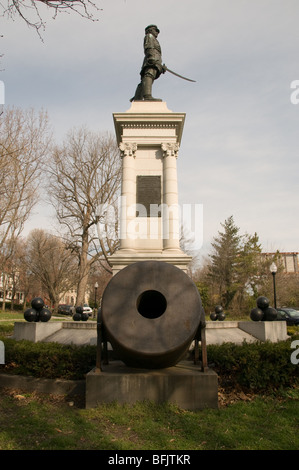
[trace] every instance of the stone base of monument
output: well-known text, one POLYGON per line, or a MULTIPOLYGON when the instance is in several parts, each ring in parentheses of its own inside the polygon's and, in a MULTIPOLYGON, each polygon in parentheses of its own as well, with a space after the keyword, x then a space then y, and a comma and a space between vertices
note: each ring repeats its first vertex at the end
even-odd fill
POLYGON ((218 408, 218 376, 214 371, 210 370, 202 372, 199 365, 196 365, 189 361, 184 361, 180 362, 175 366, 163 369, 154 370, 130 368, 120 361, 114 361, 102 367, 102 371, 94 369, 86 375, 86 408, 93 408, 99 405, 115 402, 122 404, 133 404, 137 402, 150 401, 157 404, 166 402, 175 404, 183 409, 190 410, 194 410, 208 408, 218 408))
MULTIPOLYGON (((57 321, 50 321, 45 323, 39 322, 23 322, 15 322, 13 339, 18 340, 28 340, 34 342, 57 342, 63 344, 76 344, 80 345, 97 343, 97 323, 92 321, 85 322, 65 321, 61 322, 57 321)), ((225 342, 232 342, 238 344, 242 344, 244 340, 249 343, 256 341, 268 341, 272 342, 283 341, 288 339, 286 322, 282 321, 268 322, 263 322, 245 321, 241 322, 233 321, 207 321, 206 332, 207 344, 221 344, 225 342)))
POLYGON ((192 257, 187 255, 180 250, 148 251, 140 251, 130 250, 132 251, 124 250, 117 250, 109 259, 110 263, 112 264, 113 274, 114 275, 127 266, 141 261, 153 261, 151 260, 166 262, 171 264, 181 269, 186 273, 188 269, 188 266, 192 259, 192 257))
POLYGON ((242 330, 246 332, 254 337, 258 340, 263 341, 267 341, 275 343, 279 341, 283 341, 289 338, 287 331, 287 325, 285 321, 243 321, 238 323, 238 327, 242 330))
POLYGON ((18 340, 16 341, 22 340, 26 340, 30 341, 35 342, 43 341, 44 339, 57 332, 62 328, 62 322, 49 322, 44 322, 46 323, 38 322, 14 322, 14 332, 13 339, 18 340))
POLYGON ((38 322, 15 322, 14 329, 13 339, 18 340, 26 340, 34 342, 57 342, 61 344, 72 344, 80 346, 83 345, 96 344, 97 337, 96 322, 88 321, 51 321, 46 323, 38 322))

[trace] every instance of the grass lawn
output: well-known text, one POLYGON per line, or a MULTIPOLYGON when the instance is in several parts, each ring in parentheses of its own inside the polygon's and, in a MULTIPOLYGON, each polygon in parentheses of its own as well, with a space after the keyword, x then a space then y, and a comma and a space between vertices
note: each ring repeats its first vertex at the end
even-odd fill
POLYGON ((12 322, 16 320, 24 320, 24 313, 20 311, 12 311, 8 310, 4 311, 0 310, 0 320, 3 321, 10 321, 12 322))
MULTIPOLYGON (((85 409, 83 403, 76 399, 72 403, 64 397, 44 395, 0 388, 0 450, 104 450, 108 451, 159 450, 169 451, 184 450, 297 450, 299 446, 299 389, 295 388, 281 391, 279 396, 264 396, 245 393, 241 390, 219 390, 219 409, 207 409, 194 412, 183 410, 171 404, 156 405, 152 403, 138 403, 134 406, 114 404, 100 406, 94 409, 85 409)), ((12 333, 15 319, 23 320, 23 312, 0 312, 0 331, 6 336, 12 333)))
POLYGON ((195 412, 187 411, 170 404, 157 405, 150 403, 139 403, 133 406, 113 404, 87 410, 67 402, 62 398, 47 396, 42 397, 35 394, 23 394, 17 391, 4 390, 0 391, 0 450, 189 450, 296 450, 299 446, 298 426, 299 422, 299 391, 293 390, 286 392, 284 398, 255 397, 246 401, 240 400, 217 409, 208 409, 195 412))
MULTIPOLYGON (((0 333, 3 326, 7 329, 10 327, 11 335, 13 332, 14 322, 17 321, 23 321, 25 322, 24 316, 24 312, 22 311, 15 311, 17 310, 12 311, 7 309, 8 310, 2 311, 4 310, 0 310, 0 333)), ((52 317, 50 321, 72 321, 72 317, 71 316, 61 315, 56 314, 56 315, 52 317)))

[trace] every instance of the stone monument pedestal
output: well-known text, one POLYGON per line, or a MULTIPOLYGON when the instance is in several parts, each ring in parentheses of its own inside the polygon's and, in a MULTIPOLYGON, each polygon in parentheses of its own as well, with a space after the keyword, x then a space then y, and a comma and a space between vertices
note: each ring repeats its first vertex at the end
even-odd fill
POLYGON ((117 141, 120 149, 122 161, 122 180, 120 218, 120 249, 109 258, 113 268, 113 275, 130 264, 140 261, 152 260, 168 262, 186 271, 191 258, 180 249, 180 209, 178 203, 177 172, 177 158, 182 135, 185 118, 185 113, 175 113, 169 110, 165 102, 143 101, 132 103, 131 107, 126 113, 117 113, 113 115, 117 141))
POLYGON ((287 325, 285 321, 243 321, 238 323, 239 328, 255 337, 258 340, 263 341, 267 341, 275 343, 280 341, 284 341, 288 339, 287 330, 287 325))
POLYGON ((17 341, 22 340, 26 340, 30 341, 35 342, 43 341, 44 339, 60 330, 63 322, 54 322, 14 322, 14 333, 13 338, 17 341))
POLYGON ((140 401, 148 400, 155 403, 160 403, 167 402, 175 404, 184 409, 193 410, 208 408, 218 408, 218 376, 214 371, 210 370, 202 373, 198 365, 194 365, 191 361, 183 361, 172 367, 164 369, 154 370, 129 368, 119 361, 113 361, 108 365, 104 366, 102 371, 95 369, 88 373, 86 377, 86 408, 92 408, 104 403, 117 402, 121 404, 133 404, 140 401))
POLYGON ((202 369, 190 361, 180 361, 192 340, 198 333, 202 309, 198 290, 186 273, 192 257, 183 252, 180 246, 180 226, 182 219, 178 202, 177 161, 186 114, 171 112, 164 101, 134 101, 127 112, 113 114, 117 141, 122 159, 122 178, 120 212, 120 247, 109 259, 115 275, 110 281, 103 295, 99 327, 97 367, 86 375, 86 407, 91 408, 103 403, 115 402, 132 404, 141 401, 148 400, 155 403, 170 402, 189 410, 218 407, 218 375, 213 371, 207 369, 204 359, 202 369), (103 366, 101 360, 102 330, 122 361, 115 361, 103 366))

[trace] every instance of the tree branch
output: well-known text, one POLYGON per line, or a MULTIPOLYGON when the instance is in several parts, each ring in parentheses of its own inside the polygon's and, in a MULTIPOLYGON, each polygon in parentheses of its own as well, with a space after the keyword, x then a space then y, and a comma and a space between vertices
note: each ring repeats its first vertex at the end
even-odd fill
POLYGON ((3 6, 3 1, 0 5, 3 10, 3 16, 13 19, 17 16, 22 18, 28 26, 35 29, 42 40, 40 29, 45 30, 45 22, 40 11, 39 4, 45 6, 53 12, 53 20, 57 17, 58 13, 63 12, 74 13, 79 15, 83 18, 93 21, 99 21, 94 16, 92 12, 94 10, 97 12, 103 10, 97 6, 96 3, 90 0, 62 0, 58 1, 44 0, 7 0, 7 6, 3 6))

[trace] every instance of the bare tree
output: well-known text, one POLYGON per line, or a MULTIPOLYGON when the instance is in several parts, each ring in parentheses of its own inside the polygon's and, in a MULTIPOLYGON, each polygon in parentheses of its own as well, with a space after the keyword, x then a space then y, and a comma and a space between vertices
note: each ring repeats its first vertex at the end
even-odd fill
MULTIPOLYGON (((25 242, 20 236, 18 238, 12 241, 7 239, 0 252, 0 260, 3 294, 7 291, 11 294, 8 298, 10 301, 10 307, 13 311, 15 302, 22 303, 22 300, 20 294, 27 291, 24 281, 27 273, 24 270, 24 265, 23 261, 25 253, 25 242)), ((6 295, 3 295, 3 299, 2 306, 2 310, 5 310, 6 304, 5 306, 6 295)), ((28 279, 28 287, 32 285, 32 278, 28 279)))
MULTIPOLYGON (((114 138, 108 134, 95 134, 83 128, 69 134, 64 145, 56 148, 49 163, 51 201, 56 210, 58 221, 65 226, 69 248, 78 255, 79 277, 77 289, 77 305, 83 305, 90 269, 93 263, 99 261, 103 267, 107 267, 107 257, 114 252, 118 245, 117 232, 117 227, 112 237, 107 230, 99 237, 96 229, 104 216, 105 208, 108 209, 116 203, 120 185, 120 164, 119 151, 114 138)), ((114 221, 117 225, 117 216, 114 221)))
POLYGON ((62 296, 68 291, 76 285, 77 271, 77 264, 75 256, 69 251, 63 241, 58 237, 48 233, 41 229, 36 229, 29 233, 27 240, 27 256, 26 263, 28 268, 41 283, 48 295, 52 306, 57 307, 62 296))
POLYGON ((38 191, 43 162, 48 151, 50 139, 48 129, 48 121, 47 114, 43 112, 37 114, 32 110, 26 111, 8 107, 0 118, 0 251, 8 239, 12 243, 21 232, 25 223, 29 216, 32 209, 39 197, 38 191))
POLYGON ((0 275, 2 278, 2 287, 3 295, 2 310, 5 310, 6 306, 5 304, 6 300, 6 294, 8 286, 8 282, 9 274, 8 275, 9 267, 10 263, 9 262, 13 252, 13 243, 11 243, 11 240, 8 240, 2 244, 0 252, 0 262, 1 270, 0 275))
POLYGON ((2 7, 4 16, 14 19, 17 16, 21 17, 26 23, 30 27, 34 28, 39 33, 39 29, 45 29, 45 23, 42 17, 41 11, 43 6, 53 12, 53 18, 55 18, 59 12, 73 12, 81 16, 90 20, 96 21, 91 11, 100 11, 96 3, 90 0, 7 0, 5 5, 2 0, 0 7, 2 7))
POLYGON ((32 299, 35 297, 41 297, 45 299, 48 295, 41 283, 40 278, 36 277, 31 268, 28 259, 27 240, 19 237, 16 244, 16 252, 15 263, 17 271, 15 278, 17 282, 17 288, 23 295, 24 297, 23 308, 24 311, 30 303, 30 299, 32 299))

